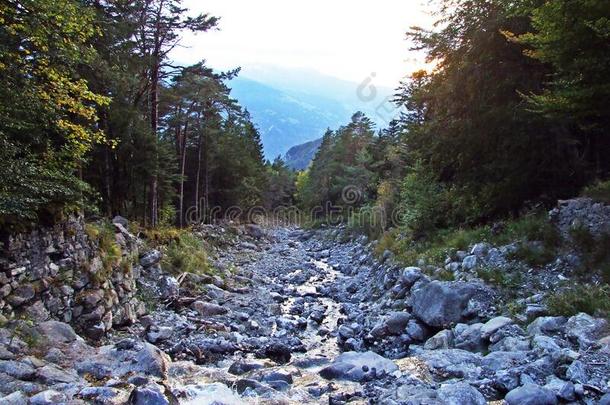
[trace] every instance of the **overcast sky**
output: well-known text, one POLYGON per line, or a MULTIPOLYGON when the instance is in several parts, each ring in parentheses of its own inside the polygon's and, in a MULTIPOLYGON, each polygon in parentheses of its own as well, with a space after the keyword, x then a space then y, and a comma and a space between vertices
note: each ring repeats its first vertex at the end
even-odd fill
POLYGON ((249 67, 262 66, 293 67, 312 69, 324 74, 359 83, 374 72, 376 83, 394 88, 400 79, 411 72, 424 66, 421 56, 409 52, 409 46, 404 34, 411 25, 429 26, 433 19, 429 12, 428 0, 309 0, 305 1, 277 0, 185 0, 183 4, 194 12, 206 12, 221 18, 219 26, 220 30, 196 35, 187 34, 182 44, 187 47, 175 50, 172 57, 180 63, 193 63, 205 58, 214 69, 225 69, 241 66, 247 73, 249 67))

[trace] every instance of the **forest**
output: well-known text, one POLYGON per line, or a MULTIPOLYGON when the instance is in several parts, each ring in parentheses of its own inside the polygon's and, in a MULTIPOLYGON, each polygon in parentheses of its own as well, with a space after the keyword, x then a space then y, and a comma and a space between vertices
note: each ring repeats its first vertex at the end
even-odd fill
POLYGON ((3 2, 0 6, 0 71, 2 78, 0 109, 0 163, 4 179, 0 187, 0 224, 8 228, 34 222, 52 223, 68 212, 83 211, 89 215, 123 215, 150 227, 162 225, 186 225, 184 214, 191 206, 191 214, 203 220, 202 208, 238 206, 244 210, 263 203, 276 204, 269 199, 268 186, 284 167, 263 161, 260 137, 246 110, 232 98, 227 83, 240 71, 215 72, 202 61, 194 66, 174 66, 168 55, 179 43, 184 32, 203 32, 216 29, 218 18, 210 15, 190 16, 179 0, 113 1, 36 0, 3 2))
POLYGON ((480 226, 552 206, 559 199, 573 197, 584 191, 607 201, 610 188, 607 182, 610 166, 610 3, 603 1, 472 1, 443 1, 435 31, 412 27, 406 35, 416 50, 424 51, 435 67, 432 71, 416 71, 398 87, 394 102, 405 111, 385 128, 375 131, 367 117, 357 113, 346 126, 327 133, 309 169, 299 175, 297 195, 304 206, 311 207, 329 201, 341 206, 341 191, 349 185, 357 188, 361 194, 355 205, 354 225, 375 238, 395 225, 414 239, 427 238, 443 229, 480 226), (381 217, 376 221, 358 221, 358 207, 361 211, 381 217))
POLYGON ((404 111, 384 128, 378 129, 363 113, 356 113, 348 124, 325 134, 320 148, 308 169, 295 174, 279 159, 271 162, 264 160, 259 132, 245 109, 231 96, 230 81, 240 70, 216 72, 203 61, 192 66, 175 66, 168 55, 179 44, 183 33, 216 30, 220 18, 206 14, 191 16, 178 0, 106 1, 34 0, 3 2, 0 11, 0 70, 3 84, 0 90, 0 164, 4 179, 0 187, 0 223, 7 228, 30 222, 52 222, 69 212, 82 211, 90 215, 123 215, 149 227, 164 225, 186 226, 188 215, 206 222, 210 207, 273 208, 295 204, 307 210, 330 203, 342 206, 341 194, 347 185, 358 189, 357 199, 349 202, 353 224, 364 209, 382 216, 364 231, 376 237, 391 228, 400 227, 417 239, 440 229, 475 226, 510 217, 580 193, 586 187, 603 194, 610 169, 610 107, 610 3, 600 0, 545 1, 447 0, 440 3, 434 30, 411 27, 406 35, 413 49, 424 52, 434 68, 410 74, 397 88, 394 103, 404 111))

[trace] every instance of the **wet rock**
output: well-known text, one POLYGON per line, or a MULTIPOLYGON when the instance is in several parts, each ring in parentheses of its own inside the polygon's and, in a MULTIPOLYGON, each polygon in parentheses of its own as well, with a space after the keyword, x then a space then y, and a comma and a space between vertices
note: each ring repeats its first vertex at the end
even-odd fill
POLYGON ((446 405, 486 405, 487 402, 481 393, 467 383, 461 382, 462 383, 448 384, 442 384, 438 392, 438 398, 446 405))
POLYGON ((228 370, 229 373, 235 375, 241 375, 247 373, 251 371, 260 369, 264 368, 264 364, 259 362, 245 361, 240 361, 232 363, 228 370))
POLYGON ((292 351, 290 347, 286 344, 282 342, 274 342, 265 346, 261 351, 257 353, 260 357, 266 357, 280 364, 284 364, 289 362, 292 356, 292 351))
POLYGON ((534 384, 526 384, 511 391, 506 395, 505 400, 508 405, 553 405, 557 404, 557 399, 555 394, 551 391, 534 384))
POLYGON ((255 380, 251 379, 239 379, 235 384, 235 390, 240 394, 244 394, 248 390, 256 391, 255 392, 260 395, 267 391, 266 387, 259 382, 255 380))
POLYGON ((413 309, 413 314, 419 319, 428 325, 434 327, 446 327, 454 323, 461 322, 470 317, 469 308, 475 306, 470 300, 475 300, 484 307, 490 304, 492 297, 491 291, 486 287, 481 284, 462 282, 444 282, 435 280, 422 286, 412 291, 413 309))
POLYGON ((363 381, 369 378, 373 378, 393 373, 398 370, 398 366, 393 362, 371 351, 362 353, 356 352, 346 352, 337 357, 330 366, 326 367, 320 371, 320 375, 326 379, 343 379, 353 381, 363 381))
POLYGON ((211 316, 222 315, 228 313, 228 309, 222 306, 216 304, 200 301, 196 301, 191 304, 191 308, 196 311, 202 316, 211 316))

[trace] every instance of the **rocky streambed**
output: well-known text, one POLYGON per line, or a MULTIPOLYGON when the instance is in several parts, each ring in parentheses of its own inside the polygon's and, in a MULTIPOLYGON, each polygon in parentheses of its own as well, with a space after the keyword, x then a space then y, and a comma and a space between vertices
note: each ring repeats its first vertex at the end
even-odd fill
MULTIPOLYGON (((542 316, 534 319, 508 316, 495 290, 475 278, 458 281, 431 280, 421 268, 396 266, 389 256, 377 262, 364 238, 348 241, 340 230, 308 231, 284 228, 263 231, 254 227, 217 250, 215 266, 227 274, 225 278, 188 274, 175 278, 162 272, 157 251, 141 257, 142 273, 139 288, 162 304, 129 327, 113 331, 101 342, 84 341, 65 323, 49 321, 33 325, 21 322, 0 330, 0 403, 205 404, 481 404, 504 400, 509 404, 610 403, 610 334, 606 321, 582 313, 571 318, 542 316)), ((467 256, 469 261, 497 260, 497 253, 478 245, 467 256)), ((202 235, 208 237, 229 232, 221 228, 208 228, 202 235)))

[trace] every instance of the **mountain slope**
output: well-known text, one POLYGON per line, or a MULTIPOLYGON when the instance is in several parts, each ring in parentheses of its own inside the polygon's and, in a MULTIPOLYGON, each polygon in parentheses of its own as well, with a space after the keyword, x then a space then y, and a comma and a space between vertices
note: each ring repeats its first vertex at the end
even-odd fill
POLYGON ((266 157, 270 159, 283 155, 290 147, 304 143, 320 137, 328 127, 333 128, 345 123, 352 113, 339 102, 315 95, 286 92, 249 79, 237 78, 229 83, 232 88, 232 95, 239 100, 240 104, 247 108, 260 131, 266 157))
POLYGON ((302 170, 306 168, 313 159, 322 142, 322 138, 295 146, 289 149, 285 156, 285 161, 287 166, 295 170, 302 170))

